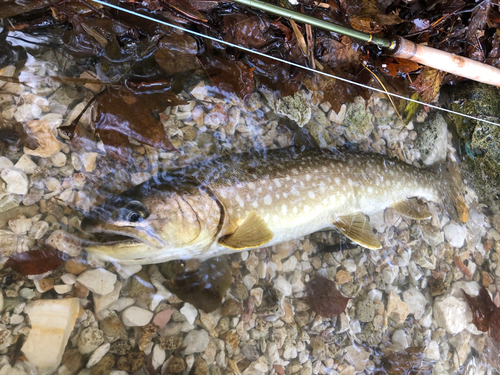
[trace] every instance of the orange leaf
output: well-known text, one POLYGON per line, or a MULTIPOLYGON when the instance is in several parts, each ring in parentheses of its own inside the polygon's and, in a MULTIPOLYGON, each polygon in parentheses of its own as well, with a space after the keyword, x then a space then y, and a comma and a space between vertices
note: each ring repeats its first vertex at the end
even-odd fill
POLYGON ((442 82, 445 72, 440 71, 429 67, 425 67, 421 73, 415 81, 411 86, 415 90, 419 93, 422 98, 423 102, 431 102, 435 98, 438 93, 441 86, 442 82))

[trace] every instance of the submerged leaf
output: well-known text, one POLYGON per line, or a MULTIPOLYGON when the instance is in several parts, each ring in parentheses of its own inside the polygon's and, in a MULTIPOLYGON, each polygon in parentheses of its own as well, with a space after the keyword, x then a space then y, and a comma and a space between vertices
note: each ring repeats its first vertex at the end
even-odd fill
POLYGON ((129 144, 128 136, 140 143, 153 147, 169 151, 173 150, 158 115, 169 106, 183 104, 184 101, 171 92, 159 93, 149 93, 135 94, 124 87, 119 88, 110 88, 99 96, 97 103, 97 118, 95 122, 95 128, 104 143, 106 150, 112 154, 119 161, 126 162, 130 151, 128 149, 129 144))
POLYGON ((187 267, 180 261, 173 261, 162 264, 160 271, 167 280, 165 283, 165 287, 175 294, 182 300, 191 304, 197 308, 209 313, 220 307, 232 280, 231 269, 224 258, 213 258, 199 264, 199 268, 191 269, 187 267))
POLYGON ((445 72, 440 71, 429 67, 425 67, 417 78, 411 86, 414 89, 419 93, 423 101, 429 103, 435 98, 438 93, 440 89, 445 72))
POLYGON ((164 37, 159 41, 158 50, 155 55, 155 59, 159 66, 166 71, 167 74, 172 75, 184 72, 193 71, 199 69, 200 65, 196 57, 197 52, 198 52, 196 40, 192 37, 186 34, 181 35, 176 33, 164 37))
POLYGON ((46 245, 38 249, 16 254, 9 258, 4 267, 9 267, 25 276, 32 275, 39 275, 55 269, 63 263, 62 256, 63 255, 50 246, 46 245))
POLYGON ((379 374, 394 375, 409 374, 429 375, 432 371, 432 365, 424 359, 424 347, 409 347, 400 352, 392 352, 381 359, 381 364, 384 369, 376 369, 374 373, 379 374))
POLYGON ((404 22, 397 14, 385 14, 384 11, 376 0, 356 0, 354 1, 350 1, 347 6, 348 20, 352 28, 366 33, 375 34, 381 32, 385 26, 395 25, 404 22))
POLYGON ((337 290, 336 283, 326 278, 318 276, 306 284, 307 298, 307 302, 313 311, 325 318, 330 318, 339 315, 345 311, 349 298, 343 296, 340 291, 337 290))
POLYGON ((489 294, 486 288, 482 287, 479 292, 479 295, 475 297, 470 296, 466 292, 462 290, 465 296, 469 306, 472 312, 473 318, 473 323, 477 329, 483 332, 487 332, 490 326, 494 313, 498 311, 498 309, 491 299, 489 294))

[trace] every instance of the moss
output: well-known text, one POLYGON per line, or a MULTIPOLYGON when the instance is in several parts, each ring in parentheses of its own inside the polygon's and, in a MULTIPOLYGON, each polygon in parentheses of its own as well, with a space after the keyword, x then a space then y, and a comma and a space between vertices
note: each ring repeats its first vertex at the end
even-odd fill
MULTIPOLYGON (((479 121, 462 117, 457 115, 451 115, 452 119, 456 127, 457 133, 462 139, 467 153, 464 157, 463 169, 465 177, 476 190, 482 202, 489 204, 493 201, 499 199, 500 183, 500 127, 492 125, 479 121)), ((455 100, 452 104, 452 109, 473 116, 496 120, 500 111, 500 96, 497 88, 487 85, 475 83, 459 86, 454 93, 455 100)))

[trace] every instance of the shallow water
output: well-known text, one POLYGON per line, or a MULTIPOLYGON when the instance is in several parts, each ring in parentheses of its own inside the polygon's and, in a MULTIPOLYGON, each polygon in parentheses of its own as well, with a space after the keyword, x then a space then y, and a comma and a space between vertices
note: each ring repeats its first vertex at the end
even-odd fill
MULTIPOLYGON (((223 98, 208 79, 185 88, 181 95, 186 103, 165 108, 158 116, 176 151, 162 151, 131 139, 125 163, 120 150, 107 149, 100 138, 82 137, 75 143, 60 129, 71 124, 102 86, 85 86, 37 79, 55 75, 81 74, 74 63, 48 48, 28 49, 27 61, 8 69, 26 83, 0 83, 0 105, 4 126, 18 121, 33 129, 39 146, 34 153, 18 145, 4 146, 0 163, 4 183, 0 184, 0 246, 5 257, 39 248, 46 241, 62 253, 63 263, 45 273, 46 260, 38 260, 37 276, 24 276, 27 267, 15 270, 8 262, 0 272, 3 303, 0 330, 1 372, 7 374, 54 372, 61 374, 189 373, 198 374, 324 374, 387 373, 478 374, 495 373, 499 367, 497 344, 485 333, 479 332, 472 323, 472 315, 461 289, 474 296, 483 284, 495 298, 500 246, 500 219, 497 206, 483 207, 472 188, 463 186, 470 219, 465 225, 451 221, 438 205, 428 203, 432 218, 419 221, 404 218, 389 208, 371 216, 369 221, 384 249, 373 251, 357 246, 335 231, 325 231, 270 247, 240 252, 202 265, 194 260, 155 265, 120 265, 86 253, 79 242, 64 233, 79 234, 83 212, 92 212, 105 198, 152 178, 157 172, 182 167, 212 157, 251 149, 264 150, 302 144, 301 132, 283 113, 307 124, 303 128, 321 147, 381 153, 422 168, 434 146, 448 162, 456 162, 456 138, 434 114, 421 111, 414 121, 404 126, 384 96, 374 95, 367 101, 359 97, 335 113, 328 102, 313 102, 318 98, 302 89, 291 102, 276 101, 266 91, 254 91, 246 102, 230 91, 223 98), (323 318, 311 309, 305 289, 308 282, 320 275, 334 281, 342 294, 350 299, 344 312, 333 318, 323 318), (429 127, 442 136, 440 145, 424 142, 429 127), (62 323, 65 339, 42 328, 62 323)), ((91 131, 92 112, 88 109, 79 120, 83 131, 91 131)))

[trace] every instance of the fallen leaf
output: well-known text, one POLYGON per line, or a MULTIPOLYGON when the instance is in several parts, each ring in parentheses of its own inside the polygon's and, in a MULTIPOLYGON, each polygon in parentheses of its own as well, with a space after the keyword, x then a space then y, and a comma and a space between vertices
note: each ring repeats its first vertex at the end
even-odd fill
POLYGON ((40 248, 16 254, 10 257, 6 262, 5 267, 9 267, 25 276, 32 275, 39 275, 55 269, 63 263, 62 254, 50 246, 45 245, 40 248))
POLYGON ((408 374, 431 375, 433 366, 433 365, 424 359, 424 347, 409 347, 399 352, 392 352, 379 359, 382 367, 374 371, 374 374, 379 375, 395 375, 408 374))
POLYGON ((128 136, 140 143, 171 152, 173 148, 168 139, 158 114, 168 107, 186 103, 171 92, 149 94, 149 93, 136 94, 124 87, 118 88, 109 88, 99 96, 96 102, 96 115, 95 128, 104 143, 106 151, 121 162, 127 162, 130 151, 128 136))
POLYGON ((367 33, 374 34, 379 33, 383 30, 385 26, 395 25, 404 22, 396 13, 390 14, 386 14, 377 1, 373 0, 356 0, 354 1, 349 1, 347 5, 348 21, 352 28, 367 33))
POLYGON ((198 50, 196 40, 192 37, 186 34, 174 34, 163 37, 158 44, 158 49, 155 55, 155 59, 158 64, 167 74, 172 75, 185 72, 197 70, 201 67, 196 57, 198 50))
POLYGON ((472 297, 462 290, 465 296, 473 315, 473 319, 472 323, 475 325, 477 329, 483 332, 489 332, 491 338, 496 342, 500 342, 500 310, 492 300, 486 288, 482 286, 477 297, 472 297))
POLYGON ((162 274, 167 280, 164 285, 168 290, 176 295, 182 300, 191 304, 195 307, 209 313, 220 307, 232 280, 231 269, 224 258, 211 258, 206 261, 201 263, 197 269, 192 270, 184 266, 186 265, 179 261, 166 262, 161 266, 160 270, 162 274))
POLYGON ((440 71, 429 67, 425 67, 414 82, 410 86, 419 93, 423 101, 429 103, 435 98, 438 93, 440 89, 445 72, 440 71))
POLYGON ((267 19, 260 17, 243 14, 232 14, 223 17, 223 26, 224 40, 235 44, 254 49, 259 49, 273 42, 276 38, 269 31, 271 24, 267 19))
POLYGON ((349 298, 343 296, 336 286, 336 283, 324 277, 318 276, 306 284, 307 297, 306 298, 307 302, 312 310, 324 318, 330 318, 339 315, 345 311, 349 298))
POLYGON ((400 73, 408 74, 409 73, 418 70, 421 66, 417 63, 413 61, 405 59, 397 58, 391 58, 385 62, 387 71, 393 78, 400 73))
POLYGON ((332 68, 339 68, 351 66, 358 66, 360 63, 360 58, 361 52, 356 48, 358 44, 353 44, 350 38, 346 37, 342 37, 340 42, 329 38, 325 38, 321 40, 321 45, 323 46, 324 50, 322 57, 322 61, 327 64, 332 68))
POLYGON ((212 83, 216 85, 220 93, 223 94, 237 92, 242 99, 247 99, 253 91, 255 86, 253 75, 253 68, 249 67, 240 61, 221 57, 213 55, 212 56, 204 55, 200 59, 204 68, 208 75, 212 83))

